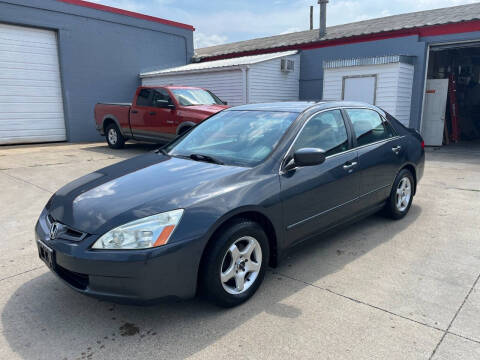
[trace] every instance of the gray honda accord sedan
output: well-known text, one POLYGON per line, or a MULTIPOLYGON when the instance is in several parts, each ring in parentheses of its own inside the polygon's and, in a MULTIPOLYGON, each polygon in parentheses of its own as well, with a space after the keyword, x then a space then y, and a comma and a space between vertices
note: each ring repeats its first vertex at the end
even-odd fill
POLYGON ((115 301, 143 303, 169 297, 190 298, 200 291, 220 306, 235 306, 249 299, 261 284, 267 266, 275 266, 292 246, 313 237, 322 242, 322 232, 381 210, 393 219, 401 219, 408 213, 424 168, 424 144, 418 132, 407 128, 381 109, 367 104, 348 102, 286 102, 238 106, 218 113, 159 150, 123 161, 80 178, 58 190, 47 203, 36 225, 36 240, 40 257, 61 280, 81 293, 115 301))

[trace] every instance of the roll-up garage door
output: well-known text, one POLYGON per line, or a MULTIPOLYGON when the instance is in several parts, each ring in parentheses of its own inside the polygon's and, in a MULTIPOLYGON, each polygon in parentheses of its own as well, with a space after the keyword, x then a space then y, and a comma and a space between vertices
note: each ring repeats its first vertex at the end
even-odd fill
POLYGON ((57 37, 54 31, 3 24, 0 24, 0 144, 8 144, 59 141, 66 140, 66 135, 58 56, 57 37))

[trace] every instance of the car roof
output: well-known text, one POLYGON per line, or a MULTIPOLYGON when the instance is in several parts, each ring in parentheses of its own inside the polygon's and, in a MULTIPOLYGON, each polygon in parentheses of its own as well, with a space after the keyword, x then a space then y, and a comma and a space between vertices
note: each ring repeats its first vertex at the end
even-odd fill
POLYGON ((173 85, 160 85, 156 86, 150 85, 152 86, 142 86, 142 88, 152 88, 156 89, 158 88, 177 89, 200 89, 204 90, 203 88, 191 86, 173 85))
POLYGON ((374 106, 363 102, 341 101, 321 101, 317 102, 311 101, 301 101, 295 102, 284 102, 262 103, 250 104, 242 105, 230 108, 229 111, 240 111, 244 110, 249 111, 274 111, 291 112, 300 113, 311 108, 316 108, 319 110, 342 107, 364 107, 372 109, 379 109, 374 106))

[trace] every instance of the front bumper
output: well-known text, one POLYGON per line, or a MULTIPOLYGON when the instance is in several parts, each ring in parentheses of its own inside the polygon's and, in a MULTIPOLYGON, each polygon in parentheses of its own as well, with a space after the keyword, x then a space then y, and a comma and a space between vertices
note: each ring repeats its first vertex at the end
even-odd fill
POLYGON ((146 303, 169 297, 186 299, 194 296, 196 292, 197 278, 202 248, 200 239, 170 244, 155 249, 139 250, 91 250, 90 246, 99 236, 90 235, 79 242, 57 239, 51 241, 44 211, 37 222, 35 230, 36 241, 40 241, 54 251, 54 258, 51 270, 70 287, 81 293, 111 301, 126 303, 146 303))

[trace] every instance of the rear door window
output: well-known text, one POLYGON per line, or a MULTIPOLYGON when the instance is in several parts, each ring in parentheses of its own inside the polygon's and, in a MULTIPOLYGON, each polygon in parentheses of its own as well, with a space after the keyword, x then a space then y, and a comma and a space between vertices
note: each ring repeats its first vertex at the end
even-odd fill
POLYGON ((327 156, 333 155, 347 150, 349 146, 347 132, 343 118, 340 110, 334 110, 323 112, 313 116, 303 128, 293 147, 293 151, 303 148, 319 148, 323 150, 327 156))
POLYGON ((366 109, 345 109, 352 123, 357 142, 357 146, 361 146, 387 139, 394 136, 391 128, 384 121, 378 113, 372 110, 366 109))
POLYGON ((152 98, 151 100, 152 90, 150 89, 141 89, 138 95, 136 103, 137 106, 152 106, 152 98))

